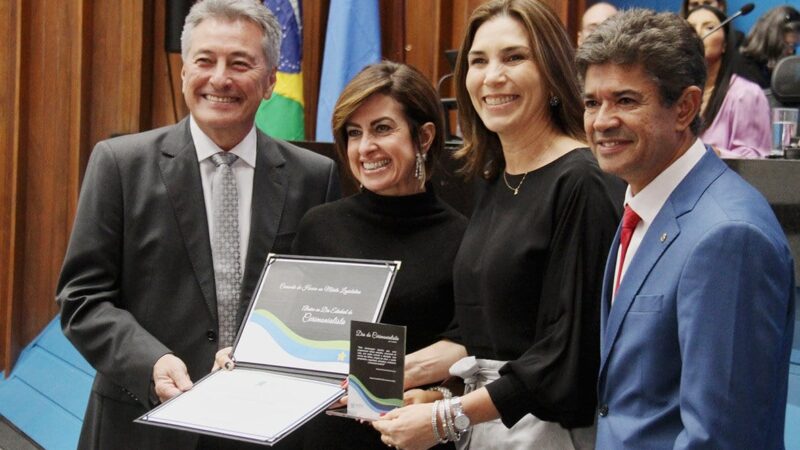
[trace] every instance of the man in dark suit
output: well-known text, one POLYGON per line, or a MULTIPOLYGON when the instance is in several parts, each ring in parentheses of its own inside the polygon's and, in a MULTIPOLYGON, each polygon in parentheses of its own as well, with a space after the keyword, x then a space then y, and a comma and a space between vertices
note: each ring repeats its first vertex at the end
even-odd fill
POLYGON ((197 446, 197 435, 135 424, 131 422, 159 402, 175 396, 211 370, 216 350, 231 344, 269 252, 287 252, 300 219, 309 208, 340 197, 336 166, 331 160, 264 135, 253 126, 260 100, 269 98, 275 84, 281 33, 279 23, 264 6, 251 0, 205 0, 195 4, 186 20, 182 37, 183 93, 191 114, 177 125, 99 142, 92 153, 85 176, 75 223, 57 289, 65 335, 97 370, 81 434, 80 448, 191 448, 197 446))
POLYGON ((609 255, 604 280, 601 319, 601 362, 598 385, 599 407, 597 447, 604 449, 782 449, 789 361, 794 315, 794 265, 785 236, 765 199, 696 138, 705 73, 703 44, 686 22, 673 14, 631 9, 609 19, 587 38, 576 57, 584 88, 586 134, 602 169, 619 176, 629 183, 624 218, 609 255))

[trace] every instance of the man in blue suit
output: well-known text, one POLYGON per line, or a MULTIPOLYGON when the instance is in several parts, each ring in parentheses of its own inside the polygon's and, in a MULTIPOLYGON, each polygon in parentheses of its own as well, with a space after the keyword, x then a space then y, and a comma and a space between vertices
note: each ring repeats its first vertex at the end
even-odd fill
POLYGON ((625 218, 609 255, 603 287, 601 332, 601 362, 598 385, 599 405, 597 449, 657 449, 690 448, 729 449, 782 449, 794 305, 793 262, 786 238, 765 199, 728 167, 696 137, 706 76, 702 43, 685 21, 673 14, 631 9, 608 20, 587 38, 576 57, 584 88, 586 134, 602 169, 628 181, 625 218))

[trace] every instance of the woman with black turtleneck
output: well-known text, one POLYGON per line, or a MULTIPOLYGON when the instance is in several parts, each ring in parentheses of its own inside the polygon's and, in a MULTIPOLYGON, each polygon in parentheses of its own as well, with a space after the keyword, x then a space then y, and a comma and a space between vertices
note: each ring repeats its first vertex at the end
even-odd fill
POLYGON ((355 195, 310 211, 302 220, 293 251, 298 254, 356 258, 401 260, 403 265, 398 273, 382 318, 382 322, 407 326, 407 351, 412 352, 435 342, 451 320, 453 311, 452 265, 467 222, 463 217, 435 195, 428 184, 424 192, 402 196, 382 196, 366 189, 355 195))

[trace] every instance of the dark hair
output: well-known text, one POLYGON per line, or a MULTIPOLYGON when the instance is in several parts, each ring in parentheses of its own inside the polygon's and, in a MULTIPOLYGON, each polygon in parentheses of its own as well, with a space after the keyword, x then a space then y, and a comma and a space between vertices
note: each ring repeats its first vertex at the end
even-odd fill
MULTIPOLYGON (((576 53, 576 63, 582 83, 589 66, 609 63, 624 66, 641 66, 659 89, 662 103, 668 107, 673 106, 681 96, 687 87, 696 86, 702 90, 705 86, 706 70, 703 45, 701 40, 685 20, 673 13, 659 13, 646 9, 630 9, 614 16, 602 23, 584 42, 576 53)), ((689 126, 695 135, 699 133, 702 120, 698 114, 689 126)))
POLYGON ((741 49, 741 54, 771 69, 783 55, 785 45, 784 34, 788 32, 800 30, 800 14, 796 9, 784 4, 772 9, 759 18, 745 39, 741 49))
POLYGON ((392 98, 401 105, 408 125, 411 139, 417 149, 421 147, 420 136, 420 127, 428 122, 434 123, 435 135, 428 151, 425 166, 426 179, 429 179, 432 172, 434 159, 444 150, 444 123, 442 107, 437 94, 430 82, 417 69, 405 64, 387 61, 366 66, 345 86, 338 99, 333 110, 332 123, 335 149, 341 162, 347 169, 347 173, 354 177, 347 160, 347 120, 374 94, 382 94, 392 98))
MULTIPOLYGON (((709 5, 699 5, 692 7, 689 6, 689 0, 682 0, 678 15, 679 14, 682 18, 687 18, 688 16, 693 10, 702 6, 711 6, 709 5)), ((727 4, 726 0, 717 0, 717 3, 721 6, 717 9, 726 14, 727 14, 727 4)))
MULTIPOLYGON (((731 77, 734 71, 734 61, 736 54, 735 42, 736 38, 730 29, 730 23, 723 25, 722 29, 725 35, 724 40, 724 52, 721 57, 720 66, 711 96, 702 115, 703 122, 700 133, 704 132, 711 126, 721 106, 728 91, 731 77)), ((727 17, 723 12, 716 8, 703 5, 692 9, 687 16, 687 20, 690 15, 699 10, 706 10, 711 12, 722 23, 727 17)), ((704 36, 698 36, 702 39, 704 36)))
POLYGON ((583 108, 573 62, 574 50, 561 23, 555 13, 545 3, 532 0, 495 0, 479 6, 471 15, 456 63, 454 78, 457 99, 459 121, 464 140, 463 147, 454 154, 463 161, 461 173, 468 177, 480 175, 488 179, 496 177, 505 164, 500 142, 497 134, 487 129, 475 110, 466 87, 466 78, 468 70, 468 55, 479 27, 489 20, 499 16, 507 16, 519 22, 528 35, 534 62, 543 81, 542 91, 550 93, 559 99, 560 105, 549 108, 549 117, 554 126, 564 134, 581 141, 586 140, 583 125, 583 108))

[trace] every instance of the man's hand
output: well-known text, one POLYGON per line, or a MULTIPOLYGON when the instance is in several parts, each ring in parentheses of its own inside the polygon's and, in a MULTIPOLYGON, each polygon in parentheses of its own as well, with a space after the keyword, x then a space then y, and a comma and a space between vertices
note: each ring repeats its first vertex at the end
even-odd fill
POLYGON ((235 364, 231 357, 232 347, 227 347, 218 351, 215 356, 215 360, 211 370, 213 372, 223 368, 227 370, 232 370, 235 364))
POLYGON ((157 360, 153 368, 153 373, 154 389, 156 394, 161 402, 168 400, 191 388, 193 384, 190 378, 186 367, 182 360, 172 354, 166 354, 157 360))

